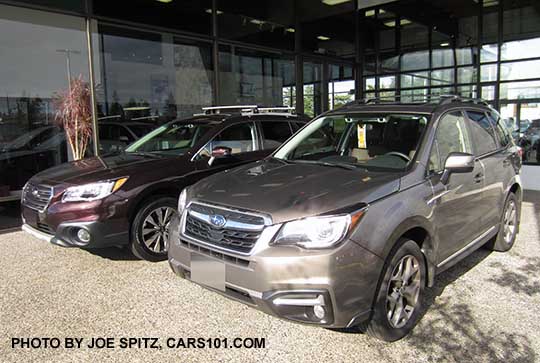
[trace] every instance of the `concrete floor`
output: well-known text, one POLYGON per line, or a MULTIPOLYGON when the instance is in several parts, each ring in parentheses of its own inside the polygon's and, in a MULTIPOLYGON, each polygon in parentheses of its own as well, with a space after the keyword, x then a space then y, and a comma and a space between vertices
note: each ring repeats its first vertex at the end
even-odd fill
POLYGON ((411 336, 392 344, 380 342, 362 334, 345 333, 295 324, 271 317, 178 278, 171 273, 166 262, 156 264, 134 260, 127 254, 115 249, 92 253, 76 249, 66 249, 47 244, 21 232, 0 235, 0 343, 0 361, 5 362, 52 361, 56 362, 97 361, 246 361, 291 362, 295 361, 368 362, 527 362, 540 361, 540 324, 538 316, 540 301, 540 192, 525 195, 521 233, 515 247, 507 255, 479 250, 458 265, 438 276, 436 286, 427 292, 429 309, 411 336), (11 337, 116 337, 159 337, 163 346, 168 337, 210 337, 266 337, 266 349, 106 349, 102 350, 32 349, 11 349, 11 337))

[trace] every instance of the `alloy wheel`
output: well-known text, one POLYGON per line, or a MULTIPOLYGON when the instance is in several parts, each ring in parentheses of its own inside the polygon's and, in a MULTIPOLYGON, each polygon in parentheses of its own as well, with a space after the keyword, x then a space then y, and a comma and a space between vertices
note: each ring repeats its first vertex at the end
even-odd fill
POLYGON ((417 306, 419 298, 421 279, 421 271, 419 261, 413 255, 405 255, 393 269, 388 287, 386 303, 386 313, 388 321, 392 327, 397 329, 401 328, 407 324, 417 306))
POLYGON ((159 207, 150 212, 143 222, 142 229, 142 239, 146 247, 151 251, 155 253, 162 253, 166 252, 169 241, 169 227, 172 219, 176 214, 175 209, 170 207, 159 207))
POLYGON ((503 236, 504 240, 507 244, 511 244, 514 238, 516 232, 517 226, 517 210, 515 202, 513 200, 509 200, 507 207, 504 213, 503 222, 503 236))

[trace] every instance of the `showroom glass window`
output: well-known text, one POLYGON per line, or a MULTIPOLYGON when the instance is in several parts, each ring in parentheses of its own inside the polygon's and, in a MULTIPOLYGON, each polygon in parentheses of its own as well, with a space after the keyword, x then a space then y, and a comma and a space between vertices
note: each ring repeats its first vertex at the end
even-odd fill
POLYGON ((64 134, 55 120, 55 97, 68 89, 68 79, 80 78, 84 81, 88 81, 88 69, 86 45, 85 23, 83 18, 0 5, 0 150, 0 198, 20 190, 27 180, 36 173, 67 160, 67 149, 64 134))
MULTIPOLYGON (((211 105, 214 97, 211 46, 204 42, 185 41, 168 33, 148 32, 100 24, 98 29, 99 49, 99 79, 96 87, 99 122, 115 123, 122 124, 139 137, 137 130, 147 128, 155 127, 178 118, 188 117, 200 111, 202 107, 211 105)), ((115 149, 122 149, 126 146, 124 140, 107 140, 108 147, 115 149)))
POLYGON ((294 59, 277 54, 261 52, 227 45, 220 45, 219 52, 220 72, 219 76, 220 104, 226 105, 245 104, 252 104, 272 106, 280 106, 285 105, 290 101, 285 90, 294 84, 294 59))

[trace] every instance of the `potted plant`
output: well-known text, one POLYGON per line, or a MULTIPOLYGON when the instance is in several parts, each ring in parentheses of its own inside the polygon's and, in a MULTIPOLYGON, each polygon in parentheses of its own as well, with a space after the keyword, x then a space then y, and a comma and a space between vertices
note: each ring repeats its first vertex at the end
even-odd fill
POLYGON ((55 99, 55 103, 57 110, 55 119, 63 128, 74 159, 77 160, 84 158, 86 151, 92 135, 92 117, 91 94, 89 85, 84 80, 82 76, 80 76, 71 80, 68 90, 56 95, 55 99))

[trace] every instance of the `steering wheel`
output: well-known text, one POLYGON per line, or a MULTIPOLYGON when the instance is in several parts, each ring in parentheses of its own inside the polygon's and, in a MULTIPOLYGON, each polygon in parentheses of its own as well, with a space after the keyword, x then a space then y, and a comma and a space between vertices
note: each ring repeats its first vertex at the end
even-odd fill
POLYGON ((410 162, 411 159, 406 155, 400 152, 394 151, 392 151, 385 154, 383 155, 392 155, 400 157, 404 159, 405 161, 410 162))

